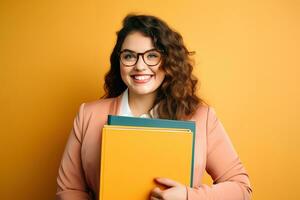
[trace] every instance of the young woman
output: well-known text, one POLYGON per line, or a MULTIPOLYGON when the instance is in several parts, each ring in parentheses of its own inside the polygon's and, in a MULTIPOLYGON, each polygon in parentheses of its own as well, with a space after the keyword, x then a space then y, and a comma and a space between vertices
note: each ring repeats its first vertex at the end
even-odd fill
POLYGON ((57 180, 57 199, 76 200, 99 199, 100 144, 101 131, 107 119, 108 114, 130 116, 187 120, 196 121, 196 133, 194 159, 194 180, 192 188, 165 177, 157 177, 156 182, 169 188, 161 191, 158 186, 149 192, 149 200, 204 200, 208 199, 223 200, 249 200, 252 192, 247 174, 222 125, 216 116, 214 110, 195 94, 197 80, 192 74, 193 65, 188 51, 183 42, 181 35, 173 30, 163 21, 154 16, 138 15, 128 15, 123 21, 123 27, 117 34, 117 41, 110 58, 111 67, 105 78, 105 94, 102 99, 95 101, 81 104, 79 111, 74 121, 74 126, 70 134, 61 163, 57 180), (201 183, 205 169, 215 182, 211 187, 201 183))

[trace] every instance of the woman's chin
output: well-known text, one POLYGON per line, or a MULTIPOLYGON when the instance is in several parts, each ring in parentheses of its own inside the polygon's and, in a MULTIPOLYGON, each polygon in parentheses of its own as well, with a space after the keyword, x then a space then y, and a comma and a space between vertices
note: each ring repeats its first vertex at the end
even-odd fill
POLYGON ((142 88, 129 88, 129 92, 132 93, 134 93, 136 95, 145 95, 150 94, 155 92, 157 90, 150 88, 144 88, 140 87, 142 88))

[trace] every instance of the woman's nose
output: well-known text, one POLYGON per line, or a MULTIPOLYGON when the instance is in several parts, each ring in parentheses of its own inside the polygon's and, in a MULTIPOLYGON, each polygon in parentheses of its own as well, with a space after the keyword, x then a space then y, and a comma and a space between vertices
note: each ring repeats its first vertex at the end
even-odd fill
POLYGON ((138 58, 138 60, 135 66, 135 69, 138 71, 143 71, 148 67, 146 63, 144 61, 142 55, 139 55, 138 58))

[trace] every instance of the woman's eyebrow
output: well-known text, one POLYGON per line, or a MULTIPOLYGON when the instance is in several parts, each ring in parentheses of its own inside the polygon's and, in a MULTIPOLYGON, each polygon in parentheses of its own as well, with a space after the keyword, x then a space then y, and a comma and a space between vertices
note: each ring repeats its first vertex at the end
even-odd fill
POLYGON ((129 51, 135 53, 137 53, 135 51, 128 49, 124 49, 120 51, 129 51))
MULTIPOLYGON (((126 51, 128 51, 134 53, 138 53, 138 52, 128 49, 124 49, 122 50, 121 51, 121 52, 126 51)), ((140 53, 144 53, 151 50, 155 50, 155 48, 151 48, 143 52, 140 53)))

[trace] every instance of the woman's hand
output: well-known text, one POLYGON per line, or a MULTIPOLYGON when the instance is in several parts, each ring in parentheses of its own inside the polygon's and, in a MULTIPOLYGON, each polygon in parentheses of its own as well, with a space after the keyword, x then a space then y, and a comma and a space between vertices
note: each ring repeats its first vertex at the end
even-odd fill
POLYGON ((162 190, 158 187, 155 188, 151 191, 150 200, 187 200, 187 195, 186 186, 180 183, 170 179, 164 178, 156 178, 155 181, 161 185, 165 186, 168 188, 164 190, 162 190))

